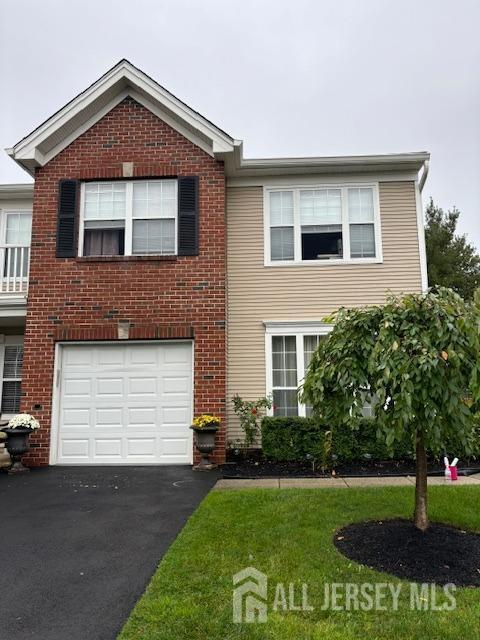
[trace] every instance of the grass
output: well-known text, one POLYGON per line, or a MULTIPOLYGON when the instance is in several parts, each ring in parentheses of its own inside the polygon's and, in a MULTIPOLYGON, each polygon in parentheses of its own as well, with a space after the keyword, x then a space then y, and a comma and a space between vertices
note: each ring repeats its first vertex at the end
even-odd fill
MULTIPOLYGON (((413 488, 388 487, 374 489, 260 490, 211 492, 193 515, 160 564, 146 592, 137 604, 120 635, 119 640, 231 640, 319 640, 325 638, 332 640, 382 639, 475 640, 480 636, 480 589, 459 589, 456 593, 457 609, 447 612, 410 610, 409 586, 404 582, 397 611, 321 611, 325 583, 402 582, 397 579, 351 562, 338 553, 332 543, 334 531, 349 522, 410 516, 413 503, 413 488), (267 624, 232 624, 232 574, 252 565, 269 576, 268 601, 273 602, 276 583, 307 583, 309 603, 316 608, 310 612, 269 611, 267 624)), ((429 490, 431 519, 480 531, 479 489, 471 486, 453 487, 433 487, 429 490)))

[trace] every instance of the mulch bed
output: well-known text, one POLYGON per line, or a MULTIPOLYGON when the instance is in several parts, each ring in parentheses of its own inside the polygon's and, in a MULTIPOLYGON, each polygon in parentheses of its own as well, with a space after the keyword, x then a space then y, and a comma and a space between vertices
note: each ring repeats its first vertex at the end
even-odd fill
POLYGON ((334 536, 334 544, 341 553, 348 558, 376 570, 392 574, 400 578, 423 583, 434 583, 441 585, 452 583, 460 587, 480 587, 480 535, 439 523, 432 523, 425 533, 418 530, 410 521, 397 519, 382 521, 371 521, 352 524, 336 532, 334 536))
MULTIPOLYGON (((251 455, 252 457, 233 459, 222 466, 223 478, 244 478, 311 477, 329 477, 331 472, 324 473, 318 468, 314 469, 311 462, 307 461, 295 462, 272 462, 264 459, 260 456, 251 455)), ((411 461, 388 460, 382 461, 367 460, 363 462, 339 465, 335 469, 335 475, 339 476, 360 477, 372 477, 411 475, 415 475, 415 464, 411 461)), ((480 464, 473 462, 467 467, 459 468, 459 475, 467 475, 474 472, 480 472, 480 464)), ((445 472, 443 466, 437 463, 431 463, 428 470, 430 475, 441 475, 445 472)))

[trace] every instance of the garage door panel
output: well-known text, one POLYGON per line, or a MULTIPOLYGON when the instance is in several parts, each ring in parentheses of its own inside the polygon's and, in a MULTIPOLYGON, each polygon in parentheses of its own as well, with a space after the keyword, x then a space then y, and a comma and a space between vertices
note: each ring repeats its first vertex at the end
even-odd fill
POLYGON ((126 445, 127 443, 127 455, 131 457, 134 456, 138 456, 155 459, 158 459, 158 450, 156 438, 127 438, 126 445))
POLYGON ((78 349, 72 348, 63 353, 63 362, 64 366, 68 367, 72 370, 77 369, 80 367, 92 368, 94 355, 90 350, 82 349, 78 349))
POLYGON ((162 388, 164 396, 170 395, 174 396, 178 396, 179 394, 190 395, 190 379, 186 376, 162 376, 162 388))
POLYGON ((70 377, 65 379, 64 386, 64 395, 68 397, 77 399, 81 398, 90 399, 92 392, 92 382, 91 378, 82 378, 70 377))
POLYGON ((90 409, 82 407, 73 407, 67 408, 63 408, 62 414, 62 421, 64 428, 70 429, 71 428, 83 428, 90 429, 91 420, 90 409))
POLYGON ((130 347, 129 352, 129 356, 128 360, 129 364, 134 365, 151 365, 157 367, 159 363, 159 355, 157 350, 151 348, 147 345, 138 345, 130 347))
POLYGON ((153 398, 157 397, 159 392, 158 387, 159 386, 157 377, 148 377, 140 375, 137 376, 133 375, 128 380, 128 392, 129 398, 136 396, 144 397, 149 396, 153 398))
POLYGON ((157 426, 159 421, 158 422, 157 407, 149 407, 143 406, 141 407, 128 407, 128 426, 133 427, 146 427, 151 429, 158 430, 157 426))
POLYGON ((123 409, 120 407, 97 407, 94 413, 94 421, 92 426, 96 429, 103 428, 110 428, 122 429, 124 420, 123 419, 123 409))
POLYGON ((63 439, 61 443, 61 455, 65 460, 72 459, 86 461, 90 460, 90 454, 89 439, 63 439))
POLYGON ((162 452, 163 456, 184 456, 188 454, 189 441, 185 438, 164 438, 162 441, 162 452))
POLYGON ((118 398, 123 398, 125 392, 124 377, 101 377, 99 376, 96 381, 96 396, 98 399, 115 397, 118 398))
POLYGON ((178 348, 172 348, 173 345, 168 345, 163 354, 163 360, 164 364, 168 365, 175 364, 191 364, 191 349, 189 345, 178 346, 178 348))
POLYGON ((183 407, 173 406, 171 407, 163 407, 162 411, 161 420, 166 426, 171 425, 189 425, 190 421, 190 415, 189 417, 190 410, 188 406, 183 407))
POLYGON ((95 362, 102 367, 109 367, 114 366, 116 367, 125 365, 126 357, 125 350, 116 346, 102 346, 96 350, 96 355, 95 362))
POLYGON ((122 456, 122 438, 96 438, 94 441, 94 452, 96 457, 100 456, 105 457, 116 458, 121 460, 122 456))
POLYGON ((192 378, 191 343, 163 343, 127 344, 123 343, 67 345, 62 348, 61 377, 57 461, 61 463, 81 464, 136 463, 190 463, 192 459, 192 434, 189 428, 192 412, 192 378))

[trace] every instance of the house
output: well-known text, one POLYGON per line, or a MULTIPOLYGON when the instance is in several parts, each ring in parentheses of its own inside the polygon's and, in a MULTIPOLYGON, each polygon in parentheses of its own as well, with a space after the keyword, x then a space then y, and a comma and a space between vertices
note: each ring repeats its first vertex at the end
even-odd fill
POLYGON ((1 345, 0 356, 2 418, 21 410, 34 414, 43 426, 31 439, 30 464, 157 464, 194 462, 191 417, 204 412, 219 414, 223 427, 217 437, 216 462, 224 461, 227 442, 240 434, 229 402, 234 392, 254 399, 272 392, 277 415, 308 414, 308 408, 297 403, 295 391, 317 341, 331 329, 321 319, 339 306, 381 303, 389 292, 421 291, 427 287, 421 197, 430 155, 422 153, 326 158, 243 159, 242 144, 211 123, 124 59, 7 152, 34 180, 34 185, 5 185, 0 188, 1 277, 0 282, 1 345))

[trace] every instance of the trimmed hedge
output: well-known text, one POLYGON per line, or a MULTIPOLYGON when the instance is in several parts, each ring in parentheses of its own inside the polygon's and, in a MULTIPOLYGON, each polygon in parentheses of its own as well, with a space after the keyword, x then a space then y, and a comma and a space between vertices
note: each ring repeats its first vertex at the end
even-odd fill
POLYGON ((413 459, 413 444, 408 440, 394 444, 393 453, 389 452, 384 442, 377 438, 375 422, 370 419, 363 419, 360 423, 358 429, 354 430, 347 426, 337 427, 333 429, 313 418, 295 417, 265 417, 262 421, 262 448, 264 456, 268 459, 274 461, 298 461, 312 458, 325 466, 331 466, 333 462, 337 464, 359 461, 369 458, 376 460, 382 460, 390 458, 399 459, 413 459))

